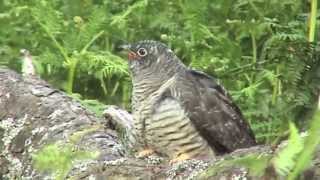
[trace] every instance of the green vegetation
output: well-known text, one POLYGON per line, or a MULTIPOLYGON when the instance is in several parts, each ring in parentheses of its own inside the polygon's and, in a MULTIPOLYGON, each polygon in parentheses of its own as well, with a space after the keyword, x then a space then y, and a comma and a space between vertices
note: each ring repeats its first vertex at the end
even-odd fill
POLYGON ((293 171, 290 173, 288 179, 293 180, 304 170, 310 166, 311 161, 314 156, 314 153, 317 147, 320 143, 320 130, 319 132, 320 126, 320 112, 318 111, 317 111, 312 120, 309 126, 308 136, 305 140, 304 145, 303 147, 304 151, 300 152, 296 159, 293 171))
POLYGON ((199 179, 207 179, 216 176, 220 172, 229 168, 236 167, 246 167, 251 177, 255 177, 258 179, 262 179, 263 176, 269 179, 275 178, 278 179, 285 179, 292 180, 299 179, 299 175, 306 169, 312 165, 313 165, 311 161, 314 156, 314 153, 317 147, 320 143, 320 111, 317 111, 310 122, 308 134, 304 137, 301 137, 298 132, 298 130, 293 123, 289 123, 290 136, 286 145, 280 148, 280 151, 272 154, 264 153, 260 154, 260 153, 246 155, 241 157, 228 157, 210 167, 202 173, 200 174, 199 179))
POLYGON ((53 174, 56 180, 61 180, 66 179, 67 175, 73 166, 73 165, 78 163, 83 160, 94 159, 100 154, 97 152, 91 152, 83 150, 77 148, 77 144, 81 139, 84 136, 91 132, 95 131, 101 127, 95 126, 97 127, 89 127, 81 131, 75 132, 69 139, 69 143, 66 144, 61 142, 57 142, 53 144, 49 144, 45 146, 40 150, 37 153, 33 154, 33 158, 34 164, 37 169, 41 171, 48 172, 53 174))
POLYGON ((214 176, 218 175, 219 172, 223 172, 223 170, 234 167, 247 167, 249 172, 251 176, 257 177, 261 177, 264 173, 266 169, 271 158, 270 155, 266 154, 260 155, 262 154, 253 154, 242 157, 227 159, 225 159, 217 164, 208 168, 208 169, 199 175, 199 179, 210 179, 210 177, 214 177, 214 176))
MULTIPOLYGON (((2 0, 0 4, 0 65, 21 71, 21 56, 18 51, 24 47, 31 52, 38 72, 42 78, 80 100, 95 112, 100 114, 105 104, 115 104, 130 110, 130 101, 131 85, 125 56, 118 53, 115 48, 123 43, 147 39, 159 40, 169 45, 186 64, 193 68, 204 71, 218 78, 230 93, 251 125, 259 142, 273 143, 290 132, 290 141, 299 142, 296 136, 298 130, 288 123, 293 122, 298 129, 305 128, 314 113, 317 103, 319 88, 320 53, 319 38, 320 34, 319 11, 319 3, 315 0, 306 1, 302 0, 215 0, 171 0, 167 1, 155 0, 123 0, 119 1, 103 0, 48 0, 2 0)), ((300 155, 300 150, 287 150, 286 158, 299 157, 301 161, 290 160, 291 165, 282 167, 293 169, 291 177, 295 177, 308 163, 317 140, 312 139, 318 125, 310 125, 309 137, 304 146, 313 147, 300 155)), ((282 162, 281 155, 275 162, 282 162)))
POLYGON ((72 145, 64 145, 60 147, 56 144, 52 144, 44 147, 41 151, 36 154, 33 158, 35 162, 35 166, 38 170, 46 172, 53 173, 54 176, 56 180, 61 180, 65 179, 69 171, 70 171, 74 164, 75 164, 82 160, 88 159, 92 159, 98 156, 97 155, 96 153, 84 151, 76 150, 75 151, 72 145))
POLYGON ((275 155, 274 161, 274 165, 276 168, 276 169, 280 175, 286 175, 292 170, 294 165, 295 165, 295 161, 297 156, 303 149, 303 141, 298 132, 297 128, 291 123, 290 124, 290 135, 287 146, 278 153, 276 157, 275 155))

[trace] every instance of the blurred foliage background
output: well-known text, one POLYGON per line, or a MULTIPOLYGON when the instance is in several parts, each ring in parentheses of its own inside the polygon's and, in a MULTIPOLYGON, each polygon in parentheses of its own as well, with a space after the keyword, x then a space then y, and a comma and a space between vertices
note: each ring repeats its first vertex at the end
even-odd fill
POLYGON ((130 100, 131 88, 130 75, 127 68, 126 56, 117 52, 117 46, 125 43, 148 39, 158 40, 168 44, 185 63, 191 67, 205 72, 217 78, 229 91, 251 125, 259 142, 271 143, 289 131, 288 121, 294 121, 300 128, 304 126, 316 107, 320 73, 319 68, 320 51, 319 42, 320 32, 319 13, 314 15, 313 20, 318 22, 316 28, 310 19, 311 1, 301 0, 190 0, 121 0, 117 1, 105 0, 50 0, 1 0, 0 5, 0 65, 21 71, 21 55, 19 51, 24 48, 31 52, 37 72, 41 77, 60 89, 64 90, 78 99, 95 112, 100 113, 105 104, 115 104, 130 110, 130 100))

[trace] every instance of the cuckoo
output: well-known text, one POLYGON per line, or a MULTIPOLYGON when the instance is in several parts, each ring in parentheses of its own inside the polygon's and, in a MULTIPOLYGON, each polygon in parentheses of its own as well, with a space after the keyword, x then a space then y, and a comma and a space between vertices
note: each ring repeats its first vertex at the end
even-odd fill
POLYGON ((131 73, 133 86, 132 99, 133 126, 132 133, 136 141, 138 152, 138 156, 145 156, 156 153, 168 156, 172 162, 189 159, 213 158, 217 155, 234 151, 235 149, 253 146, 256 142, 252 131, 243 117, 239 109, 222 86, 217 83, 215 79, 202 72, 189 69, 179 59, 165 44, 156 41, 146 40, 135 43, 121 46, 128 51, 129 68, 131 73))

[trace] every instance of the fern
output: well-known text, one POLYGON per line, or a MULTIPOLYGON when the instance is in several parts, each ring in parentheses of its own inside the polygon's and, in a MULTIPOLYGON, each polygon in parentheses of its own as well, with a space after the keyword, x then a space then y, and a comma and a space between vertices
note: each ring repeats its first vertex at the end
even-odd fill
POLYGON ((289 180, 293 180, 304 170, 309 166, 314 155, 314 153, 316 149, 320 142, 320 131, 319 133, 320 125, 320 111, 318 110, 313 117, 313 118, 310 123, 310 126, 308 131, 308 135, 305 140, 304 145, 304 149, 297 158, 297 160, 292 171, 289 175, 288 178, 289 180))
POLYGON ((37 3, 35 7, 31 8, 31 13, 34 18, 42 27, 48 33, 50 33, 50 36, 55 36, 61 34, 63 31, 63 23, 62 25, 63 19, 63 14, 59 11, 55 9, 57 5, 55 1, 39 1, 39 3, 37 3))
POLYGON ((112 21, 111 21, 110 25, 118 25, 120 28, 125 26, 126 20, 127 22, 127 17, 134 11, 140 8, 145 8, 148 2, 147 0, 141 0, 139 1, 134 4, 130 6, 123 12, 117 15, 115 15, 112 17, 112 21))
POLYGON ((130 109, 130 82, 126 62, 114 49, 120 44, 145 39, 160 40, 172 47, 178 56, 190 67, 204 71, 216 77, 231 93, 252 126, 259 141, 269 143, 287 130, 288 119, 292 119, 298 125, 302 125, 306 119, 305 114, 309 114, 315 104, 319 81, 317 73, 319 65, 319 45, 316 41, 312 44, 308 43, 307 32, 308 23, 306 17, 309 7, 301 1, 286 0, 282 1, 241 0, 237 1, 227 0, 213 3, 209 0, 203 0, 196 2, 188 0, 182 1, 139 0, 135 1, 83 1, 75 0, 66 2, 61 0, 45 1, 31 1, 6 1, 0 5, 0 22, 6 27, 0 29, 0 52, 1 56, 0 63, 20 71, 20 64, 18 50, 24 48, 30 50, 41 70, 40 75, 54 85, 71 93, 80 93, 83 99, 95 99, 108 104, 117 104, 130 109))
POLYGON ((285 176, 289 174, 289 173, 293 168, 297 158, 298 154, 302 151, 304 147, 303 145, 303 141, 299 134, 297 129, 293 123, 289 124, 290 131, 290 135, 287 146, 279 152, 276 156, 273 161, 273 165, 274 165, 276 170, 280 175, 285 176))

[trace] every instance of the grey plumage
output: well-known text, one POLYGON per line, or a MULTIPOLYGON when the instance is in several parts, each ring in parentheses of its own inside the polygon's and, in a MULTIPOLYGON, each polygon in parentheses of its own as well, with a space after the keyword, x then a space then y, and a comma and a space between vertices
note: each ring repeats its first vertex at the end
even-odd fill
POLYGON ((134 127, 133 134, 138 141, 137 146, 142 149, 147 148, 151 148, 155 150, 159 153, 167 155, 171 158, 175 158, 187 153, 189 158, 208 157, 212 157, 216 154, 230 152, 236 149, 251 146, 255 144, 255 140, 252 131, 244 119, 239 109, 232 101, 230 97, 222 87, 211 77, 201 72, 191 70, 184 65, 174 54, 171 50, 161 43, 153 41, 141 41, 126 47, 130 50, 129 57, 129 64, 132 75, 133 89, 132 107, 134 119, 134 127))

